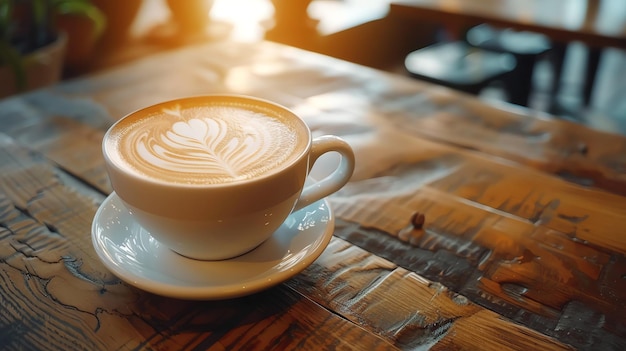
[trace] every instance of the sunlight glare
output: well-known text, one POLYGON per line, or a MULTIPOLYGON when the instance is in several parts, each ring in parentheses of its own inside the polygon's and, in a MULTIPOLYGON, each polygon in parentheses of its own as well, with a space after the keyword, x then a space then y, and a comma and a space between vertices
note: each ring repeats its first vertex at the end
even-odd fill
POLYGON ((233 31, 231 34, 232 39, 240 41, 257 41, 262 39, 265 31, 263 27, 264 23, 272 18, 275 9, 269 0, 215 0, 211 13, 211 18, 229 23, 233 25, 233 31))

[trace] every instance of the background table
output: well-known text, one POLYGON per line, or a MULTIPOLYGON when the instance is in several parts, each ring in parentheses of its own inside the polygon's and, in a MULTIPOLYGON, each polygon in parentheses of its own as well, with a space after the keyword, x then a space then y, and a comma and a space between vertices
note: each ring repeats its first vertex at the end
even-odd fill
POLYGON ((555 41, 564 42, 580 41, 592 47, 607 47, 626 48, 626 3, 619 0, 492 0, 471 1, 450 0, 393 0, 390 6, 392 12, 422 20, 440 21, 458 28, 466 28, 483 23, 488 23, 497 26, 541 33, 546 35, 555 41))
POLYGON ((277 44, 217 42, 172 51, 40 91, 0 101, 0 345, 5 349, 312 349, 519 349, 624 349, 626 345, 626 197, 626 139, 508 105, 494 105, 445 89, 277 44), (96 209, 111 190, 103 165, 100 144, 106 127, 129 112, 154 103, 183 96, 227 92, 254 95, 286 105, 305 118, 315 135, 331 133, 344 137, 356 150, 357 168, 350 184, 328 199, 337 218, 335 236, 321 258, 288 282, 258 294, 226 301, 183 301, 152 295, 124 284, 103 267, 91 246, 90 227, 96 209), (424 223, 411 223, 416 214, 424 215, 424 223))
POLYGON ((585 78, 583 84, 583 101, 585 106, 590 105, 602 49, 608 47, 626 49, 626 2, 619 0, 493 0, 470 1, 450 0, 393 0, 390 6, 390 13, 420 21, 434 21, 442 24, 454 35, 459 36, 472 26, 487 23, 497 27, 510 28, 544 34, 553 41, 553 53, 557 86, 553 90, 554 95, 558 86, 567 44, 580 41, 589 47, 589 54, 587 58, 585 78))

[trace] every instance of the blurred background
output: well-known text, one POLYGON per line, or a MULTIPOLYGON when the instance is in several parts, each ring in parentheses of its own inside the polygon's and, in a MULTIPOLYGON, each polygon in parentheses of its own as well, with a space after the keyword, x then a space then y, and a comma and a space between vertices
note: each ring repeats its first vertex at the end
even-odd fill
MULTIPOLYGON (((443 24, 433 21, 411 19, 390 11, 391 0, 77 0, 95 5, 106 19, 104 29, 93 35, 85 34, 97 32, 78 16, 62 16, 58 26, 68 33, 68 44, 61 79, 69 79, 185 45, 192 45, 221 40, 253 41, 269 40, 317 52, 412 78, 430 81, 474 94, 482 99, 511 102, 608 131, 626 134, 626 54, 622 49, 602 48, 592 91, 585 95, 585 81, 588 68, 589 48, 581 43, 573 42, 564 46, 564 59, 556 64, 551 52, 551 43, 530 33, 513 33, 504 28, 471 28, 463 38, 452 38, 443 24), (529 56, 531 63, 528 96, 520 96, 515 88, 522 77, 511 74, 514 61, 519 68, 529 56), (462 79, 469 69, 481 61, 481 77, 470 84, 462 79), (509 44, 537 49, 531 53, 515 54, 512 62, 507 51, 515 51, 509 44), (504 46, 493 38, 504 38, 504 46), (437 65, 445 67, 439 76, 437 65)), ((626 17, 626 1, 610 1, 613 18, 623 22, 626 17)), ((570 0, 572 12, 554 16, 575 15, 577 5, 586 6, 587 1, 570 0)))

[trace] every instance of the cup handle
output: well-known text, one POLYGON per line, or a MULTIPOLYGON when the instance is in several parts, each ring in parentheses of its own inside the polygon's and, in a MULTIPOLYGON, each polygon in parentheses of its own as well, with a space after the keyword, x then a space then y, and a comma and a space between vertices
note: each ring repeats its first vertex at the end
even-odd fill
POLYGON ((335 170, 323 179, 305 187, 302 192, 293 210, 296 211, 305 207, 323 198, 332 194, 342 188, 350 179, 353 173, 355 166, 355 158, 353 150, 347 142, 337 136, 329 135, 316 138, 312 141, 312 147, 310 155, 308 172, 310 172, 318 158, 324 154, 330 152, 338 152, 341 157, 339 164, 335 170))

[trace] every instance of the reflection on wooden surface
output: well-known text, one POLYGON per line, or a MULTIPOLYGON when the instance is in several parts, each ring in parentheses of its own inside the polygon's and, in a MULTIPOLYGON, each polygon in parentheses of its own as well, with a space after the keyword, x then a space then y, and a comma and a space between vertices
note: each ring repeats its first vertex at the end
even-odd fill
POLYGON ((447 90, 268 42, 255 44, 214 43, 171 52, 53 88, 0 102, 0 329, 0 336, 7 349, 267 349, 487 349, 626 349, 626 241, 622 232, 626 217, 625 138, 588 129, 524 110, 508 110, 447 90), (322 256, 305 271, 284 284, 252 296, 220 302, 188 302, 153 296, 123 284, 102 266, 91 246, 90 227, 96 208, 111 191, 103 166, 99 142, 110 123, 137 108, 172 98, 218 92, 250 94, 284 104, 305 118, 315 135, 334 133, 348 140, 357 154, 357 170, 350 184, 329 199, 337 217, 335 236, 322 256))

